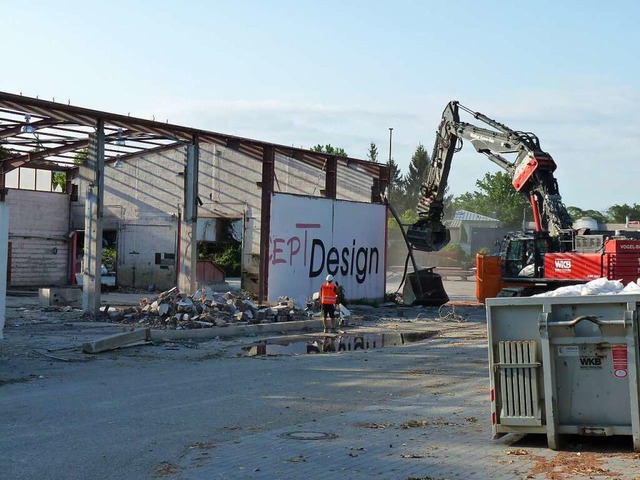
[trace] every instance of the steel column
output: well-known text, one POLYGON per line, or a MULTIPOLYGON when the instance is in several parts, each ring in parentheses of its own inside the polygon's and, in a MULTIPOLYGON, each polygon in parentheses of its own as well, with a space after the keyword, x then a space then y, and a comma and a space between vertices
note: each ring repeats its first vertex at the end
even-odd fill
POLYGON ((82 307, 85 312, 98 316, 100 307, 102 251, 103 223, 104 176, 104 160, 105 148, 104 119, 98 119, 95 126, 96 132, 90 136, 89 147, 85 172, 87 176, 88 186, 85 202, 85 222, 83 284, 82 307))
POLYGON ((337 189, 337 156, 332 156, 327 158, 326 165, 325 192, 325 197, 331 199, 336 199, 337 189))
POLYGON ((260 245, 260 253, 258 299, 261 302, 266 301, 268 292, 269 256, 269 248, 271 209, 271 203, 274 187, 274 177, 275 149, 271 146, 263 146, 262 171, 262 179, 261 186, 262 190, 261 203, 260 245))
POLYGON ((199 162, 199 138, 196 133, 187 148, 187 155, 184 179, 184 189, 183 193, 184 203, 182 219, 179 230, 178 262, 178 286, 179 290, 188 294, 194 294, 197 288, 197 279, 196 274, 197 268, 197 225, 199 162))

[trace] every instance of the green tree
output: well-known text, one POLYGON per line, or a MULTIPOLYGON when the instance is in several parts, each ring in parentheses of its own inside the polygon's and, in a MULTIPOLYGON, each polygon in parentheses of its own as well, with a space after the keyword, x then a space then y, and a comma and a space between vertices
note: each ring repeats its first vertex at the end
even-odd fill
POLYGON ((608 220, 607 216, 601 212, 594 210, 584 210, 574 206, 568 206, 567 210, 571 217, 575 220, 586 217, 590 217, 596 220, 600 223, 606 223, 608 220))
POLYGON ((412 157, 407 173, 404 178, 403 185, 407 203, 414 207, 418 204, 420 192, 420 188, 428 172, 430 161, 429 155, 423 145, 420 143, 417 147, 412 157))
POLYGON ((76 153, 73 161, 75 165, 81 165, 85 163, 88 157, 88 148, 83 148, 76 153))
POLYGON ((378 163, 378 151, 377 147, 374 142, 371 142, 370 145, 369 150, 367 154, 367 159, 372 162, 378 163))
POLYGON ((403 212, 406 208, 404 205, 404 188, 402 175, 398 165, 392 157, 388 163, 390 174, 390 178, 388 188, 389 200, 395 208, 396 205, 403 207, 399 210, 403 212))
POLYGON ((610 220, 615 223, 625 223, 628 217, 629 220, 640 220, 640 205, 634 203, 632 206, 626 204, 620 205, 614 205, 610 207, 607 211, 607 215, 610 220))
POLYGON ((52 172, 52 187, 54 188, 59 187, 62 192, 65 193, 66 189, 66 184, 67 176, 66 172, 52 172))
POLYGON ((476 181, 477 191, 465 193, 453 199, 450 210, 462 209, 490 217, 499 219, 506 227, 515 228, 521 228, 524 213, 530 214, 531 208, 527 199, 513 188, 510 175, 505 172, 498 172, 494 174, 487 173, 482 179, 476 181))
POLYGON ((216 230, 217 242, 198 242, 197 250, 198 258, 209 260, 213 262, 225 271, 226 276, 231 277, 239 276, 241 272, 241 262, 242 248, 241 239, 238 238, 240 234, 238 230, 241 221, 237 219, 225 219, 219 218, 216 223, 216 230))
POLYGON ((344 149, 340 147, 334 147, 330 144, 324 145, 319 144, 311 148, 311 151, 333 155, 343 157, 348 157, 348 156, 344 149))
MULTIPOLYGON (((402 212, 397 212, 403 225, 409 225, 415 223, 418 219, 417 213, 415 209, 408 209, 402 212)), ((399 231, 399 227, 394 217, 390 216, 388 221, 388 225, 389 231, 399 231)))
POLYGON ((106 247, 102 249, 102 261, 108 271, 114 271, 116 266, 117 252, 115 247, 106 247))
POLYGON ((241 245, 228 245, 223 251, 213 255, 213 262, 225 270, 225 276, 236 277, 241 275, 241 245))

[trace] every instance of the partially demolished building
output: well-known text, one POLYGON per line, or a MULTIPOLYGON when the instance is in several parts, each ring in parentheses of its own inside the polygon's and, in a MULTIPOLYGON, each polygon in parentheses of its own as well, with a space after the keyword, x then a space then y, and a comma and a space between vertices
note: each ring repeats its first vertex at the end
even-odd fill
MULTIPOLYGON (((265 301, 269 293, 270 247, 272 240, 270 226, 274 194, 384 206, 383 194, 388 181, 389 166, 213 132, 78 107, 0 92, 0 210, 9 230, 0 252, 6 259, 6 285, 11 287, 83 284, 83 307, 90 312, 98 310, 103 247, 113 247, 116 252, 114 268, 116 285, 126 287, 167 289, 176 286, 190 294, 208 278, 199 278, 196 250, 200 242, 218 242, 221 223, 232 224, 237 240, 241 242, 242 287, 265 301), (37 188, 43 178, 56 188, 37 188), (24 187, 26 177, 33 178, 34 187, 24 187)), ((332 203, 330 216, 335 216, 342 204, 332 203)), ((356 254, 356 233, 349 246, 356 254)), ((384 238, 386 224, 376 226, 384 238)), ((315 219, 311 223, 317 227, 323 223, 315 219)))

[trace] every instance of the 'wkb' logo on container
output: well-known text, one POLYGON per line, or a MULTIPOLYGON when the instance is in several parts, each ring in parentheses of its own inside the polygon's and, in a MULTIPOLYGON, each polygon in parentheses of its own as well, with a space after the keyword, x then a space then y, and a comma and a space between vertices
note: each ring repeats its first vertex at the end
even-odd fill
POLYGON ((570 270, 572 266, 571 260, 566 260, 556 259, 555 262, 555 268, 557 269, 570 270))
POLYGON ((590 367, 598 367, 602 365, 602 361, 601 358, 597 357, 580 357, 580 362, 581 366, 590 367))

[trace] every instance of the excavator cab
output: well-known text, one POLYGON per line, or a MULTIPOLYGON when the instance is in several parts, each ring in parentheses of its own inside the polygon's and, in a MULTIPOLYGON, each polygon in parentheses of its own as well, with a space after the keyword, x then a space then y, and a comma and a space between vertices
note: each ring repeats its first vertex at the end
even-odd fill
POLYGON ((500 242, 499 253, 489 255, 483 254, 476 254, 476 298, 483 303, 487 298, 500 297, 513 297, 528 296, 545 291, 544 287, 540 287, 537 279, 544 279, 544 257, 546 252, 550 251, 551 240, 548 234, 541 232, 532 234, 520 232, 506 234, 500 242))
POLYGON ((544 256, 549 248, 549 236, 543 233, 531 235, 513 233, 505 236, 501 244, 502 271, 505 278, 521 277, 544 278, 544 256))

